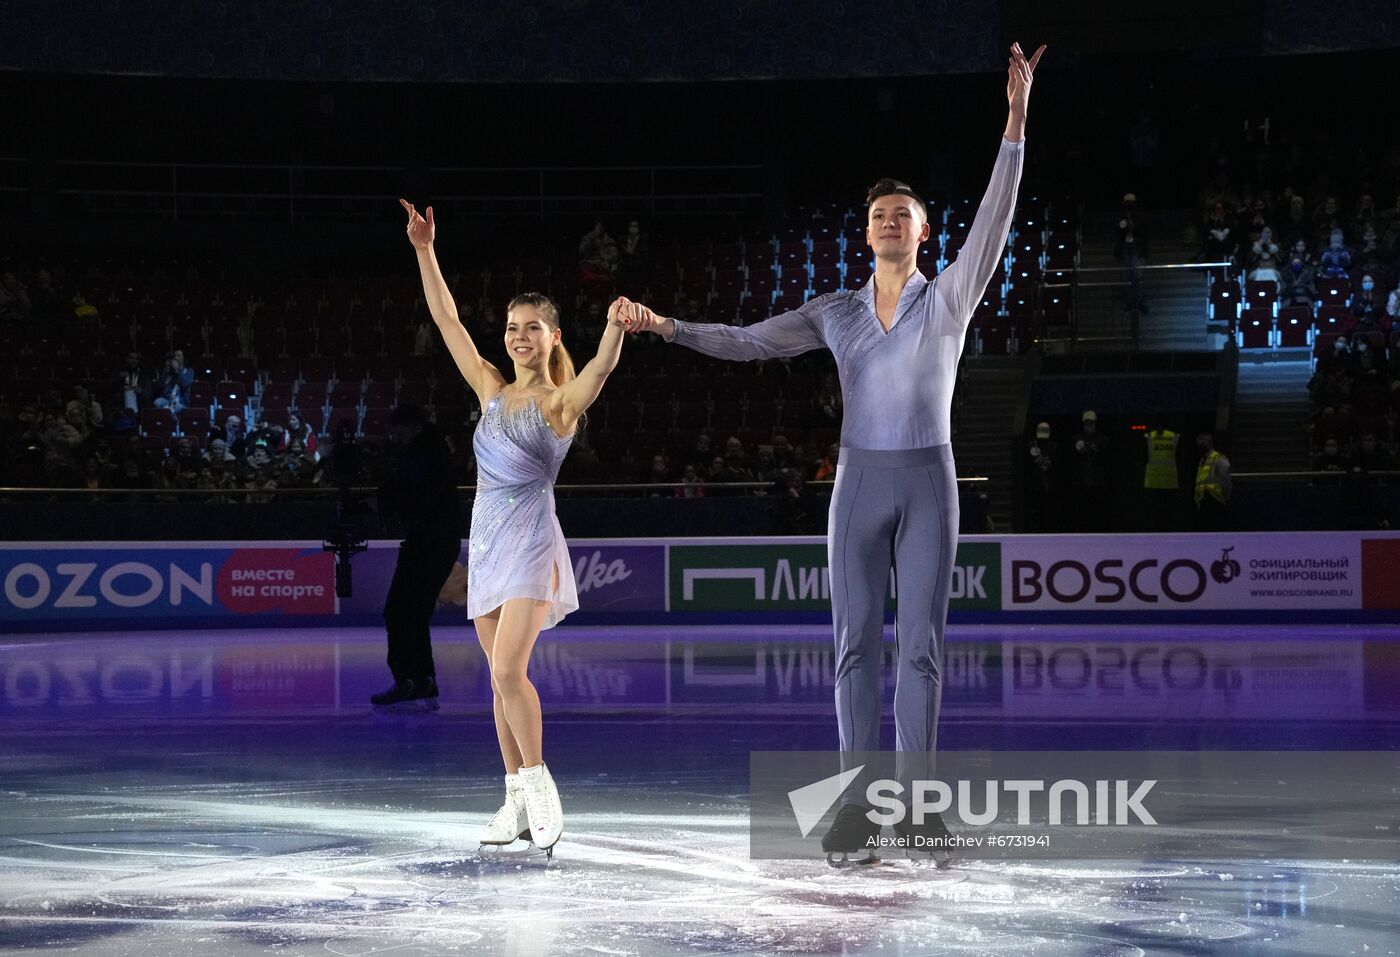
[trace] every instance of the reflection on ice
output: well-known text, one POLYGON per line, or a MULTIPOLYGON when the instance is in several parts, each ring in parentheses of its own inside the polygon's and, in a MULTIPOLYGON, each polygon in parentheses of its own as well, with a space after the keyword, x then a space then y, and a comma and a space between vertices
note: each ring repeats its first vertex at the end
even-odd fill
MULTIPOLYGON (((868 868, 834 871, 823 862, 750 860, 746 762, 749 751, 830 746, 829 635, 825 629, 575 629, 554 635, 533 672, 546 703, 546 749, 565 798, 566 831, 552 862, 519 846, 495 856, 479 853, 476 828, 498 804, 499 770, 478 648, 464 628, 437 636, 443 706, 439 714, 371 715, 362 700, 383 683, 383 649, 375 632, 328 631, 72 636, 0 644, 0 952, 44 947, 84 955, 288 954, 501 955, 843 954, 916 955, 1339 954, 1386 955, 1400 950, 1400 867, 1346 862, 961 862, 944 871, 893 858, 868 868)), ((1391 635, 1344 630, 1036 629, 1028 632, 963 628, 951 640, 942 738, 952 747, 1105 748, 1397 747, 1400 663, 1391 635)))

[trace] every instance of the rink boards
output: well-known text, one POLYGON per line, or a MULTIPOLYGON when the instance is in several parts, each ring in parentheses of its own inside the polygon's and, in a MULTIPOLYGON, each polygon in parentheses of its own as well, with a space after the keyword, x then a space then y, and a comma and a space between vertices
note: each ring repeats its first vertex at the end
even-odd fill
MULTIPOLYGON (((953 576, 950 618, 956 622, 1087 622, 1176 620, 1201 622, 1400 621, 1400 533, 1326 532, 1132 536, 966 536, 959 545, 953 576)), ((145 627, 234 627, 377 623, 395 564, 397 542, 379 541, 353 560, 353 596, 335 596, 333 559, 317 542, 129 543, 21 543, 0 545, 0 630, 45 631, 145 627)), ((813 537, 712 539, 595 539, 570 542, 581 607, 566 623, 763 621, 816 622, 829 618, 831 593, 825 539, 813 537)), ((468 585, 464 554, 439 598, 438 623, 462 623, 468 585)), ((898 574, 890 576, 889 609, 894 609, 898 574)))

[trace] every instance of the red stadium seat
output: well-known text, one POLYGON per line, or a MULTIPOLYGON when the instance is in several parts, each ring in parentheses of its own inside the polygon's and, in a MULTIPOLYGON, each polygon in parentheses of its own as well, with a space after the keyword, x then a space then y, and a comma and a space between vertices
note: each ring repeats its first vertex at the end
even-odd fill
POLYGON ((1250 308, 1244 311, 1239 321, 1238 343, 1241 348, 1252 349, 1270 348, 1273 343, 1273 317, 1270 309, 1250 308))
MULTIPOLYGON (((358 430, 359 418, 359 411, 353 408, 333 407, 324 416, 319 434, 324 436, 333 435, 343 423, 349 423, 351 427, 358 430)), ((315 421, 314 415, 311 421, 315 421)))
POLYGON ((209 431, 211 423, 210 415, 207 408, 188 407, 180 411, 178 418, 180 432, 185 435, 192 436, 202 436, 209 431))
POLYGON ((299 378, 299 360, 291 356, 277 356, 260 362, 260 371, 270 380, 276 380, 292 382, 299 378))
POLYGON ((629 399, 617 399, 609 402, 607 408, 607 428, 625 431, 630 431, 635 429, 641 421, 641 412, 637 404, 629 399))
POLYGON ((369 360, 367 371, 368 378, 372 381, 391 383, 396 382, 399 377, 400 364, 398 357, 388 356, 376 356, 369 360))
POLYGON ((141 433, 146 436, 161 438, 168 438, 176 432, 178 423, 175 416, 169 409, 161 408, 147 408, 141 410, 139 418, 141 433))
POLYGON ((1288 348, 1308 347, 1313 334, 1313 320, 1311 310, 1305 306, 1291 306, 1280 309, 1277 319, 1279 336, 1279 346, 1288 348))
POLYGON ((368 376, 369 361, 360 355, 341 357, 336 363, 336 380, 360 382, 368 376))
POLYGON ((256 365, 251 359, 235 358, 225 360, 223 368, 223 380, 230 381, 248 383, 256 380, 258 376, 256 365))
POLYGON ((741 303, 739 309, 739 322, 743 325, 748 325, 767 319, 773 312, 772 302, 768 294, 747 296, 741 303))
POLYGON ((337 382, 330 391, 328 401, 331 406, 351 407, 360 405, 362 390, 360 379, 351 380, 346 379, 337 382))
POLYGON ((761 240, 751 240, 744 245, 743 262, 748 269, 766 269, 771 268, 775 260, 775 251, 772 242, 761 240))
POLYGON ((276 381, 269 381, 263 388, 259 398, 260 408, 264 413, 273 414, 282 414, 295 405, 295 386, 292 382, 276 381))
POLYGON ((815 269, 812 279, 812 286, 813 294, 818 296, 837 291, 840 287, 841 279, 840 269, 835 267, 815 269))
POLYGON ((748 292, 753 296, 765 295, 774 291, 778 285, 778 274, 770 269, 751 269, 747 281, 748 292))
POLYGON ((371 380, 364 388, 361 402, 366 408, 375 407, 393 407, 396 387, 393 381, 371 380))
POLYGON ((1323 306, 1347 306, 1351 295, 1351 287, 1350 280, 1344 277, 1339 278, 1327 277, 1318 279, 1317 285, 1320 301, 1323 306))
POLYGON ((779 269, 786 271, 794 267, 801 267, 805 270, 808 260, 808 251, 805 241, 799 241, 782 242, 778 248, 777 259, 779 269))
POLYGON ((426 406, 429 401, 429 384, 424 380, 406 380, 399 386, 398 399, 399 404, 410 403, 420 406, 426 406))
POLYGON ((1273 306, 1277 300, 1278 286, 1273 280, 1247 280, 1244 301, 1247 308, 1268 308, 1272 311, 1273 306))
POLYGON ((427 356, 410 355, 400 358, 401 378, 406 381, 427 381, 431 374, 431 358, 427 356))
POLYGON ((387 407, 368 407, 365 412, 360 428, 361 433, 366 437, 372 439, 384 438, 391 409, 387 407))
POLYGON ((709 416, 709 405, 707 400, 686 398, 678 401, 675 420, 677 428, 682 429, 701 430, 707 425, 709 416))
POLYGON ((1227 322, 1232 328, 1239 314, 1241 295, 1237 282, 1231 280, 1216 280, 1211 287, 1209 297, 1212 321, 1227 322))
POLYGON ((716 273, 731 271, 737 271, 743 260, 743 251, 740 245, 733 243, 717 244, 712 251, 712 267, 716 273))
POLYGON ((220 382, 215 386, 214 397, 217 404, 221 407, 241 407, 247 404, 249 393, 248 388, 245 382, 225 380, 220 382))
POLYGON ((334 360, 327 356, 310 356, 302 359, 301 364, 301 377, 305 380, 318 380, 323 382, 328 381, 334 377, 334 360))
POLYGON ((834 268, 838 266, 841 260, 840 248, 837 242, 814 242, 811 254, 811 264, 816 269, 834 268))
POLYGON ((1318 309, 1316 320, 1316 326, 1319 332, 1349 334, 1356 324, 1345 307, 1334 305, 1325 305, 1318 309))
POLYGON ((303 382, 298 389, 297 396, 298 407, 307 410, 317 410, 326 405, 329 383, 319 380, 309 380, 303 382))

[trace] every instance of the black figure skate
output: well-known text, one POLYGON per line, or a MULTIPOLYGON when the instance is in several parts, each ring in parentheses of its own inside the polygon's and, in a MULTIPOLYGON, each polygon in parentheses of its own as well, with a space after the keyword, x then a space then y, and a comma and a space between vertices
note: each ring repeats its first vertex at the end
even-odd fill
POLYGON ((876 863, 880 860, 875 852, 882 826, 871 821, 866 807, 856 804, 843 804, 839 809, 831 827, 822 838, 822 848, 826 852, 828 864, 837 868, 876 863))

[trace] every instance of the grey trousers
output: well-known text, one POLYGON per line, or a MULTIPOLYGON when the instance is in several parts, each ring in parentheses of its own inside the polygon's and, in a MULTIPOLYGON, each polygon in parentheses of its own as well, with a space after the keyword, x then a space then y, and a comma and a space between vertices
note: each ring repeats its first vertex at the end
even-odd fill
POLYGON ((882 635, 886 597, 893 567, 897 597, 896 628, 897 669, 894 708, 897 751, 930 756, 935 749, 943 667, 943 647, 959 521, 959 502, 950 444, 919 449, 890 451, 841 448, 831 506, 828 545, 835 646, 835 696, 841 751, 878 751, 880 742, 882 635))

